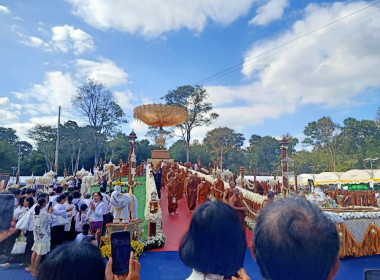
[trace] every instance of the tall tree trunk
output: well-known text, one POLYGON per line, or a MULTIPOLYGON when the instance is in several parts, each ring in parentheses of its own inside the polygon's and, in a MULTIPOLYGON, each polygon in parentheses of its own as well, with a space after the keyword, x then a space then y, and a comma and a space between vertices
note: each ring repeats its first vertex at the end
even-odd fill
POLYGON ((187 131, 186 134, 187 134, 186 137, 186 154, 187 162, 189 162, 189 153, 190 139, 191 139, 190 136, 190 131, 187 131))

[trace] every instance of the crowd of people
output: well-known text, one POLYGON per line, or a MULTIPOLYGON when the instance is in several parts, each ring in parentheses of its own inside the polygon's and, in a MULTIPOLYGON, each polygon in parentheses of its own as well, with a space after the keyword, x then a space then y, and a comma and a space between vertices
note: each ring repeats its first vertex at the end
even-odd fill
MULTIPOLYGON (((63 193, 63 189, 59 187, 49 194, 30 190, 7 189, 15 195, 15 229, 0 233, 0 240, 5 239, 2 244, 9 247, 18 235, 25 236, 28 244, 22 261, 37 279, 140 279, 140 265, 131 252, 128 275, 112 275, 112 257, 106 265, 97 246, 97 240, 104 230, 104 225, 109 217, 110 206, 105 187, 101 186, 101 191, 90 194, 82 194, 77 191, 63 193), (49 258, 41 262, 48 253, 49 258)), ((180 168, 175 164, 168 163, 153 169, 158 195, 162 187, 167 188, 168 204, 168 212, 175 214, 178 206, 178 200, 186 198, 189 211, 194 211, 188 231, 180 243, 179 254, 184 265, 193 269, 187 280, 216 280, 221 279, 244 280, 250 279, 244 269, 244 256, 247 249, 244 216, 245 208, 242 203, 241 193, 232 179, 229 183, 229 188, 224 191, 224 183, 219 176, 213 185, 198 177, 197 173, 187 169, 180 168), (207 201, 210 193, 217 201, 207 201)), ((264 279, 294 279, 329 280, 335 277, 339 269, 339 239, 335 226, 321 211, 317 206, 301 197, 295 197, 273 201, 273 194, 269 193, 264 206, 257 217, 251 251, 264 279)))
POLYGON ((26 241, 25 253, 21 254, 10 255, 6 263, 2 264, 2 267, 7 267, 12 263, 20 263, 27 266, 25 270, 30 271, 32 276, 36 276, 38 271, 39 263, 50 251, 64 243, 69 242, 79 242, 84 239, 89 241, 96 245, 100 238, 101 234, 105 234, 105 224, 112 221, 110 200, 105 187, 101 186, 100 191, 92 194, 86 193, 83 195, 77 190, 73 189, 69 191, 63 192, 63 187, 57 185, 52 192, 47 193, 30 188, 24 189, 9 188, 5 191, 13 194, 15 198, 14 207, 14 217, 13 222, 15 226, 7 240, 1 243, 0 249, 5 253, 9 254, 15 243, 16 239, 23 237, 26 241))

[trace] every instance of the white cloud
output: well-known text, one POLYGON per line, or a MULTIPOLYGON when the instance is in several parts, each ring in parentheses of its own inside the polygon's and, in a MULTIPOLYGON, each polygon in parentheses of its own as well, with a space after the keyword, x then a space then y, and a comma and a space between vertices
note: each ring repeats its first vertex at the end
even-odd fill
POLYGON ((113 1, 111 6, 108 0, 65 0, 73 5, 75 14, 82 18, 90 25, 103 30, 110 29, 116 29, 124 32, 141 34, 145 37, 158 37, 164 33, 170 31, 176 31, 184 27, 197 33, 201 32, 208 21, 212 21, 218 24, 227 25, 248 12, 251 4, 258 0, 238 0, 234 1, 226 0, 221 0, 217 1, 213 0, 194 1, 178 0, 169 0, 163 1, 147 0, 133 1, 135 0, 113 1))
POLYGON ((79 79, 86 79, 90 78, 96 80, 106 83, 108 87, 125 84, 127 81, 128 74, 124 72, 121 68, 117 67, 113 61, 107 59, 101 58, 100 62, 81 59, 78 59, 75 64, 77 71, 76 77, 79 79))
MULTIPOLYGON (((76 29, 72 26, 66 25, 61 26, 56 26, 51 28, 51 37, 50 41, 45 41, 39 37, 33 36, 26 36, 20 32, 16 33, 23 39, 19 42, 31 47, 41 48, 45 51, 51 51, 67 53, 72 50, 75 55, 80 55, 86 52, 95 50, 94 42, 93 41, 92 36, 80 29, 76 29)), ((48 31, 43 28, 43 23, 39 23, 38 31, 45 36, 49 36, 50 34, 48 31)))
POLYGON ((95 48, 94 43, 91 36, 87 33, 80 29, 76 29, 72 26, 66 25, 61 26, 56 26, 52 28, 52 39, 51 44, 53 48, 62 52, 66 53, 70 50, 73 50, 74 54, 79 55, 84 53, 87 51, 93 51, 95 48))
POLYGON ((114 96, 115 96, 118 102, 122 109, 133 109, 134 106, 130 103, 133 101, 137 101, 138 99, 134 96, 132 92, 128 91, 126 92, 122 92, 116 91, 115 93, 114 91, 114 96))
POLYGON ((148 125, 147 125, 144 123, 135 119, 133 119, 129 124, 129 126, 139 137, 140 138, 147 133, 148 129, 148 125))
MULTIPOLYGON (((380 18, 376 16, 363 16, 358 20, 354 17, 344 22, 339 24, 339 28, 333 26, 294 43, 289 47, 280 49, 252 60, 250 58, 255 57, 275 47, 318 28, 326 24, 367 6, 369 2, 358 2, 354 3, 336 3, 329 5, 325 4, 321 5, 311 4, 305 9, 303 18, 294 23, 291 29, 280 34, 277 38, 265 40, 254 44, 246 53, 244 66, 242 72, 248 80, 252 80, 250 84, 244 86, 230 87, 219 86, 207 87, 210 98, 220 116, 215 125, 220 125, 239 128, 240 124, 249 125, 261 124, 265 118, 278 118, 285 114, 293 114, 300 106, 311 104, 332 107, 344 104, 351 106, 355 105, 353 98, 369 88, 379 87, 380 54, 377 49, 380 44, 380 18), (244 104, 239 107, 235 104, 244 104)), ((380 8, 373 7, 365 12, 372 14, 380 8)))
POLYGON ((256 16, 248 23, 255 25, 266 25, 275 20, 276 20, 280 19, 283 15, 284 11, 284 9, 288 6, 289 2, 288 0, 270 0, 264 5, 259 7, 256 12, 256 16))
POLYGON ((27 102, 27 105, 24 105, 26 109, 29 114, 36 115, 32 112, 38 112, 43 115, 50 114, 57 112, 59 104, 65 109, 71 108, 71 98, 76 92, 76 87, 69 73, 63 73, 59 71, 55 72, 47 72, 45 75, 45 79, 42 84, 37 84, 33 85, 30 89, 23 92, 14 92, 15 97, 19 99, 27 102))
POLYGON ((20 41, 22 43, 26 45, 31 47, 42 48, 46 51, 50 51, 51 49, 48 43, 45 43, 41 38, 33 36, 24 36, 23 35, 24 39, 20 41))
POLYGON ((6 7, 2 5, 0 5, 0 13, 2 13, 9 14, 10 12, 10 10, 6 7))

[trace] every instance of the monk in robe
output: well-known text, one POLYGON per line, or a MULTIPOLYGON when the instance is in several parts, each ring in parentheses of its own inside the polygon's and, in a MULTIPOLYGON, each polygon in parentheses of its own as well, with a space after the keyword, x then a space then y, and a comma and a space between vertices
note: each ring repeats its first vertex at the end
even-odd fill
POLYGON ((189 212, 195 210, 196 206, 197 196, 197 183, 194 175, 190 175, 189 182, 188 180, 187 186, 186 193, 188 205, 189 212))
POLYGON ((221 175, 219 174, 217 175, 217 179, 218 180, 214 181, 213 185, 212 194, 215 198, 217 200, 221 201, 223 199, 224 189, 224 183, 221 179, 221 175))
POLYGON ((245 219, 245 215, 246 209, 243 204, 242 194, 238 188, 234 188, 233 190, 233 194, 229 200, 229 204, 236 212, 241 223, 242 227, 245 233, 245 226, 246 228, 245 219))
POLYGON ((176 211, 178 207, 177 198, 177 190, 178 184, 174 181, 174 177, 171 177, 169 182, 167 185, 167 189, 168 195, 167 193, 168 199, 168 210, 169 214, 173 214, 172 213, 176 214, 176 211))
POLYGON ((233 196, 233 191, 235 188, 235 183, 232 179, 229 183, 230 188, 225 191, 223 197, 223 201, 227 203, 229 203, 230 198, 233 196))
POLYGON ((182 179, 180 178, 180 174, 177 172, 176 172, 174 177, 174 181, 176 185, 177 183, 177 197, 176 195, 177 201, 183 198, 184 193, 182 179))
POLYGON ((196 182, 198 186, 201 182, 201 178, 197 176, 199 175, 195 172, 194 173, 194 177, 196 181, 196 182))
POLYGON ((210 186, 208 182, 206 184, 205 178, 202 178, 201 182, 202 183, 197 186, 197 201, 201 204, 207 201, 210 193, 210 186))

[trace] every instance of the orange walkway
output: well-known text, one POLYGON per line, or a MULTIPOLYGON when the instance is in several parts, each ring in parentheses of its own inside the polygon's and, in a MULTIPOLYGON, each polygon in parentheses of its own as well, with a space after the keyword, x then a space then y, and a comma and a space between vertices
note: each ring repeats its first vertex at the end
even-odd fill
MULTIPOLYGON (((160 204, 162 211, 162 225, 164 233, 166 237, 166 242, 163 248, 152 250, 153 251, 178 251, 180 243, 184 235, 188 230, 193 213, 188 212, 187 201, 185 196, 178 201, 178 206, 177 213, 180 215, 169 215, 168 211, 167 202, 167 193, 165 189, 161 191, 161 199, 160 204)), ((252 233, 247 227, 246 229, 247 245, 250 246, 252 242, 252 233)))

